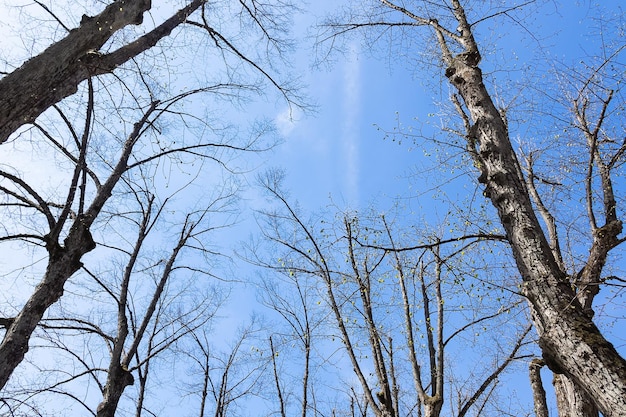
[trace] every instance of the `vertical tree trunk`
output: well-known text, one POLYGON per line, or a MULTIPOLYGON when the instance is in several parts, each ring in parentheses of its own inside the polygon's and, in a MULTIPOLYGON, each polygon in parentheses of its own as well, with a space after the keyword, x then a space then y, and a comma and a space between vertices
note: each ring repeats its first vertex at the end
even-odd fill
POLYGON ((549 417, 547 404, 546 393, 542 381, 540 373, 541 369, 545 364, 544 360, 537 359, 533 359, 529 366, 529 373, 533 398, 535 417, 549 417))
POLYGON ((579 387, 570 379, 565 375, 554 374, 553 384, 557 401, 558 417, 598 417, 599 413, 595 405, 587 393, 579 387))
POLYGON ((119 401, 126 387, 134 384, 134 378, 130 372, 122 367, 118 362, 109 366, 107 382, 104 390, 105 394, 103 399, 97 407, 97 417, 114 417, 116 413, 119 401))

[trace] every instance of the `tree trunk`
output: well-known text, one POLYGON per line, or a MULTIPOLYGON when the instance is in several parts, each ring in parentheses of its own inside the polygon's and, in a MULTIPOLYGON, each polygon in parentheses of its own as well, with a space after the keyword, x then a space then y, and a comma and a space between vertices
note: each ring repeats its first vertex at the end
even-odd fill
POLYGON ((119 401, 126 387, 134 384, 134 378, 130 372, 118 363, 110 365, 108 372, 107 384, 104 389, 104 394, 103 399, 97 408, 97 417, 114 417, 118 406, 119 401))
POLYGON ((537 359, 533 359, 529 366, 529 374, 533 398, 535 417, 549 417, 547 404, 546 393, 542 382, 540 373, 541 369, 545 364, 544 360, 537 359))
POLYGON ((0 390, 4 387, 16 367, 23 359, 28 349, 28 345, 31 335, 42 318, 46 310, 62 296, 64 284, 82 265, 80 260, 84 254, 94 249, 95 244, 89 231, 83 224, 82 218, 78 218, 72 227, 65 241, 66 247, 62 247, 55 242, 48 242, 49 261, 46 272, 42 281, 36 288, 34 292, 7 330, 0 346, 0 390))
POLYGON ((90 77, 111 72, 119 66, 156 45, 158 41, 167 36, 177 27, 186 20, 188 16, 203 5, 207 0, 193 0, 151 31, 131 42, 108 54, 102 54, 98 51, 111 37, 117 31, 129 25, 137 25, 143 22, 143 13, 151 9, 151 0, 117 0, 98 15, 93 17, 84 16, 79 27, 70 31, 65 38, 53 44, 40 54, 30 59, 17 69, 0 80, 0 144, 4 143, 12 133, 25 124, 31 123, 48 108, 76 92, 80 83, 90 77))
POLYGON ((158 102, 154 101, 140 120, 134 126, 122 149, 122 153, 110 176, 98 189, 93 201, 85 213, 76 217, 62 246, 58 242, 58 232, 51 231, 47 236, 46 247, 49 259, 47 269, 41 282, 7 330, 0 348, 0 390, 4 387, 13 371, 23 359, 28 349, 29 340, 37 325, 48 308, 59 300, 63 293, 65 283, 77 271, 82 267, 81 257, 97 247, 89 229, 111 195, 113 190, 127 168, 127 164, 134 146, 142 134, 142 130, 149 118, 156 110, 158 102))
MULTIPOLYGON (((559 417, 598 417, 598 410, 593 401, 585 391, 564 374, 554 374, 553 383, 556 398, 558 414, 559 417)), ((582 284, 582 290, 578 291, 577 298, 582 306, 586 314, 592 316, 593 312, 592 306, 593 300, 598 291, 598 285, 593 285, 591 291, 588 290, 589 286, 582 284)), ((585 283, 599 282, 600 266, 595 277, 585 277, 586 274, 581 274, 585 283)), ((606 258, 606 251, 601 260, 602 266, 606 258)), ((594 249, 603 245, 598 245, 594 242, 594 249)), ((585 267, 584 272, 595 268, 589 268, 585 267)), ((593 262, 597 265, 600 262, 593 262)), ((592 248, 592 255, 594 251, 592 248)))
POLYGON ((436 397, 431 397, 427 399, 424 403, 424 417, 439 417, 441 413, 443 405, 443 398, 439 396, 434 396, 436 397))
POLYGON ((80 82, 84 81, 91 73, 85 60, 92 54, 97 54, 99 50, 116 31, 130 24, 140 24, 143 19, 143 13, 151 8, 151 0, 120 1, 111 4, 99 15, 92 17, 84 16, 79 27, 70 31, 65 38, 53 44, 40 54, 26 62, 20 67, 0 80, 0 144, 6 141, 9 136, 22 125, 33 122, 37 117, 52 105, 75 93, 80 82))
POLYGON ((576 385, 566 376, 562 374, 555 374, 553 381, 557 403, 558 417, 598 417, 599 413, 595 405, 585 391, 576 385))
MULTIPOLYGON (((605 417, 626 416, 626 362, 603 336, 583 309, 564 272, 559 268, 534 212, 516 155, 512 148, 506 125, 486 89, 479 66, 480 56, 472 37, 466 52, 447 59, 449 66, 445 73, 451 83, 460 93, 470 114, 472 124, 468 134, 468 143, 477 145, 472 151, 481 172, 479 181, 485 185, 485 194, 493 203, 504 227, 523 281, 522 291, 531 306, 533 320, 539 335, 539 344, 548 367, 557 374, 564 373, 589 394, 605 417)), ((469 24, 464 28, 469 34, 469 24)))

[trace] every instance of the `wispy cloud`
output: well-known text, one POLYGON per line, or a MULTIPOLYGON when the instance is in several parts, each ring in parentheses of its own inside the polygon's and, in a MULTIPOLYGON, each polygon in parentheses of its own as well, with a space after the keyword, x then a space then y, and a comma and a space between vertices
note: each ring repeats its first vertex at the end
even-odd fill
POLYGON ((341 132, 341 159, 343 161, 344 173, 343 171, 347 199, 350 204, 358 205, 359 195, 359 139, 360 135, 359 126, 359 122, 361 111, 361 64, 358 59, 359 51, 358 45, 354 44, 350 47, 349 60, 344 67, 343 82, 343 102, 342 104, 343 120, 341 132))
POLYGON ((296 109, 287 107, 275 117, 275 122, 276 126, 280 135, 284 138, 288 137, 293 131, 296 127, 298 121, 299 111, 296 109))

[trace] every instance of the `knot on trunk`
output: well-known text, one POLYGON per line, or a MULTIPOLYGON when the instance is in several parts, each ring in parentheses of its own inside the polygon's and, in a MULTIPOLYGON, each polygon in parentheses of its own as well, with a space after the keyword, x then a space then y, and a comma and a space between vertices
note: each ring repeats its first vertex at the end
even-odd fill
POLYGON ((461 61, 465 65, 472 67, 476 67, 479 63, 481 59, 481 55, 477 49, 471 50, 463 52, 457 55, 454 59, 461 61))
POLYGON ((557 360, 555 355, 552 353, 550 348, 548 347, 544 338, 540 336, 538 343, 542 351, 542 357, 545 364, 554 374, 564 374, 564 372, 557 360))
POLYGON ((132 374, 128 369, 126 366, 123 365, 121 366, 122 370, 122 376, 121 381, 122 379, 122 385, 125 387, 134 385, 135 379, 134 381, 134 377, 132 374))
POLYGON ((455 56, 452 63, 445 71, 445 76, 449 79, 455 84, 461 84, 466 83, 462 76, 453 77, 458 73, 464 68, 476 68, 481 60, 481 56, 478 50, 468 50, 470 51, 465 51, 455 56))
POLYGON ((80 215, 74 222, 64 242, 66 248, 82 249, 78 252, 83 252, 83 254, 95 249, 96 245, 91 234, 88 226, 83 215, 80 215))
POLYGON ((612 245, 617 240, 617 236, 621 233, 623 228, 622 221, 618 220, 612 220, 603 226, 599 228, 595 229, 593 233, 595 238, 599 240, 603 240, 607 241, 607 243, 612 245))
POLYGON ((135 1, 135 4, 132 4, 133 2, 122 0, 118 0, 119 11, 119 15, 123 20, 128 22, 134 25, 138 25, 142 24, 144 11, 151 9, 151 0, 135 1))

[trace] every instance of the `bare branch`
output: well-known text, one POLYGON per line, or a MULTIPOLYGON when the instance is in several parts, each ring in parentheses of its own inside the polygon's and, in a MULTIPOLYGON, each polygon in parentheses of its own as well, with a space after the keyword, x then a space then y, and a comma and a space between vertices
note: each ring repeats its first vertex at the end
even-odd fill
POLYGON ((68 32, 70 32, 70 30, 56 14, 47 6, 40 1, 38 0, 32 0, 42 8, 59 23, 60 26, 68 32))
POLYGON ((464 417, 478 399, 485 391, 499 376, 507 367, 510 363, 516 359, 517 353, 522 346, 526 337, 532 328, 532 325, 529 325, 518 338, 517 342, 508 356, 483 382, 469 400, 467 400, 457 415, 459 417, 464 417))

